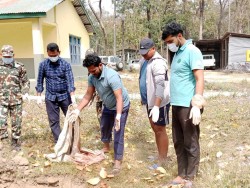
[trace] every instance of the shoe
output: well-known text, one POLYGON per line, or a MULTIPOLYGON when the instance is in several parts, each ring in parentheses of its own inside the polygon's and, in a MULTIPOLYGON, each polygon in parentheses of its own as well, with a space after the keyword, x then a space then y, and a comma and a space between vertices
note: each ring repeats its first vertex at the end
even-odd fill
POLYGON ((12 149, 16 151, 20 151, 21 149, 21 144, 18 139, 12 139, 11 145, 12 149))

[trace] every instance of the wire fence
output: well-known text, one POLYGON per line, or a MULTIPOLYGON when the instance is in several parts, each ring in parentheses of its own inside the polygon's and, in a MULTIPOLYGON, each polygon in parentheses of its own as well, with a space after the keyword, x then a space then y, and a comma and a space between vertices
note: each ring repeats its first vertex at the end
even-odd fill
POLYGON ((227 66, 225 69, 226 71, 241 72, 250 72, 250 62, 234 62, 236 63, 232 63, 228 65, 227 66))

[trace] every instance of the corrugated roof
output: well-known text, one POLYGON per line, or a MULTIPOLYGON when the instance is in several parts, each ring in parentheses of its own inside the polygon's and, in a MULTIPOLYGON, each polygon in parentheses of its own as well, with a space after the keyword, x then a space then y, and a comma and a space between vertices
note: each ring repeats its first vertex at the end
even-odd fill
POLYGON ((8 14, 27 13, 33 13, 46 12, 53 8, 55 6, 63 1, 64 0, 1 0, 0 3, 0 14, 8 14))
MULTIPOLYGON (((0 0, 0 19, 17 18, 34 17, 38 17, 45 16, 46 11, 47 12, 55 6, 65 0, 0 0), (45 14, 40 14, 40 13, 44 13, 45 14)), ((88 32, 89 33, 96 33, 92 22, 81 0, 73 0, 72 3, 83 24, 88 32)))
POLYGON ((81 20, 88 32, 89 33, 95 33, 93 34, 97 33, 95 32, 93 24, 89 16, 87 11, 84 6, 83 2, 80 0, 75 0, 72 2, 74 7, 75 7, 76 11, 78 14, 81 20))
POLYGON ((222 41, 223 40, 231 36, 236 37, 246 38, 250 38, 250 35, 241 33, 236 33, 229 32, 225 33, 226 34, 222 37, 222 41))

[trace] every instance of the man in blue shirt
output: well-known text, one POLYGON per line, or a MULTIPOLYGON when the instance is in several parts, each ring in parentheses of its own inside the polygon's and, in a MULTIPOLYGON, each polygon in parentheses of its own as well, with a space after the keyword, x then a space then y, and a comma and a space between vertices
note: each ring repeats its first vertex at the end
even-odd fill
POLYGON ((72 71, 70 64, 58 56, 60 53, 58 45, 54 43, 47 44, 47 51, 49 58, 40 63, 39 68, 39 72, 37 80, 37 84, 36 89, 38 97, 37 101, 38 105, 42 104, 41 92, 42 93, 44 89, 43 84, 45 78, 46 84, 46 91, 45 98, 46 108, 48 116, 50 127, 52 131, 55 144, 57 141, 61 131, 60 126, 60 107, 63 112, 65 116, 68 108, 68 107, 72 102, 76 104, 76 101, 74 93, 75 89, 74 84, 74 79, 72 71))
POLYGON ((177 157, 178 169, 178 176, 170 183, 175 184, 184 184, 188 188, 192 187, 192 181, 198 170, 200 156, 199 135, 200 132, 199 125, 201 118, 201 113, 205 103, 203 96, 204 84, 204 75, 203 71, 204 67, 202 62, 203 58, 200 50, 192 44, 192 40, 186 40, 183 36, 183 30, 180 24, 172 22, 166 25, 162 34, 162 39, 168 46, 169 50, 175 53, 171 66, 170 93, 170 102, 172 106, 172 133, 174 145, 177 157))
POLYGON ((119 174, 123 157, 124 149, 124 135, 125 127, 130 105, 129 98, 127 91, 124 87, 121 79, 119 75, 116 71, 105 66, 101 63, 101 59, 95 54, 90 54, 85 57, 83 62, 83 66, 87 68, 90 74, 88 78, 88 88, 82 100, 78 106, 76 110, 74 110, 70 118, 69 122, 74 122, 77 118, 81 110, 86 106, 92 98, 96 90, 100 97, 103 102, 104 107, 102 112, 100 125, 101 129, 101 139, 104 144, 103 152, 108 152, 111 146, 109 146, 112 136, 112 130, 114 126, 114 158, 115 158, 113 170, 112 174, 119 174))
POLYGON ((147 109, 148 117, 152 130, 154 131, 156 143, 158 151, 158 161, 159 165, 165 164, 167 160, 168 146, 168 137, 166 131, 166 126, 169 122, 169 110, 170 106, 169 95, 169 83, 167 73, 167 62, 156 50, 153 40, 148 38, 141 39, 139 53, 142 55, 141 64, 142 65, 140 70, 139 85, 141 97, 141 103, 145 105, 147 109))

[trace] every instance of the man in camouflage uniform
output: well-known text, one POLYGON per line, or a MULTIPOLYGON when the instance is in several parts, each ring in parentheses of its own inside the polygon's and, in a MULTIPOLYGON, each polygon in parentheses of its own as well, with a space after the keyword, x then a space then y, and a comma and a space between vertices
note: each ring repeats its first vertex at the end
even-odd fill
POLYGON ((28 92, 30 87, 30 83, 26 73, 26 69, 25 69, 23 64, 14 60, 14 56, 13 47, 9 45, 4 45, 1 50, 1 54, 2 58, 0 61, 0 139, 2 140, 8 138, 7 123, 8 114, 10 114, 12 127, 12 133, 11 137, 12 141, 11 143, 14 150, 20 150, 20 143, 19 139, 21 135, 22 110, 22 104, 24 99, 28 99, 28 92))

